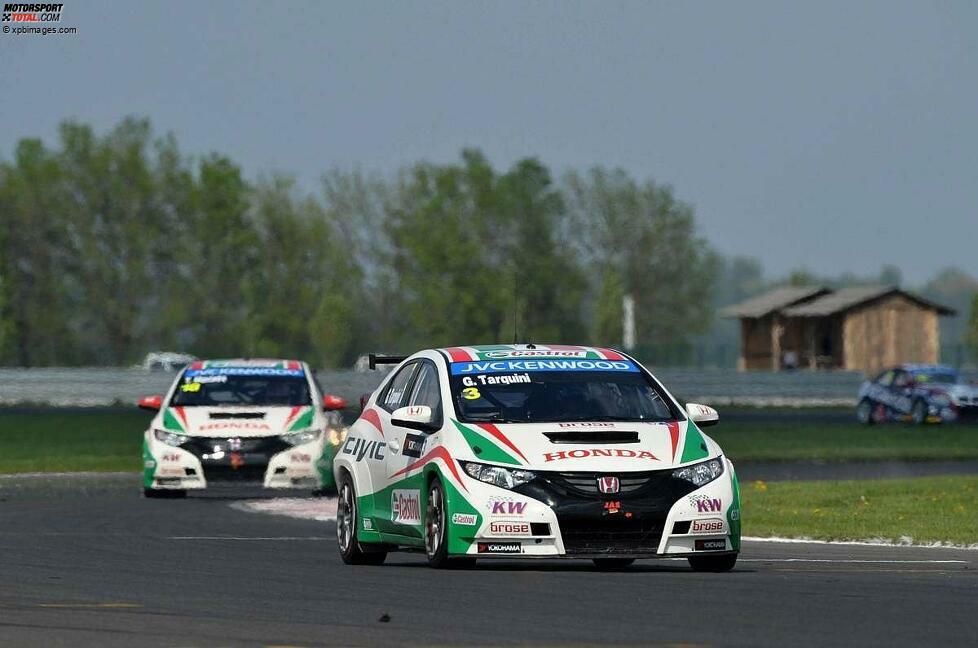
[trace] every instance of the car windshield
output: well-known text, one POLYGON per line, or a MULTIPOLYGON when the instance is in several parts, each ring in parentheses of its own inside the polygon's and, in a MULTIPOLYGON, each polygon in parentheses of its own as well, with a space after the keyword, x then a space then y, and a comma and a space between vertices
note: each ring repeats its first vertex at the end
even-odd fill
POLYGON ((960 381, 959 375, 954 372, 921 372, 914 375, 914 380, 918 383, 932 383, 955 384, 960 381))
POLYGON ((300 370, 237 371, 222 369, 187 370, 181 378, 170 404, 174 406, 301 406, 311 404, 310 390, 304 373, 300 370))
POLYGON ((587 421, 647 421, 652 422, 676 420, 678 416, 652 381, 638 369, 623 371, 520 371, 480 373, 476 371, 460 373, 453 364, 451 387, 460 420, 470 422, 527 423, 587 421))

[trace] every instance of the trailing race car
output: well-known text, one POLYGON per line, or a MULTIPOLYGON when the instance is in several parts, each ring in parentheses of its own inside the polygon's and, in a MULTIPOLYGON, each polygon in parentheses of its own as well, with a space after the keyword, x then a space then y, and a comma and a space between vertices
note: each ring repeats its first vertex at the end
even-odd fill
POLYGON ((323 396, 307 364, 293 360, 222 360, 193 362, 180 373, 166 395, 149 396, 140 400, 139 407, 157 412, 143 437, 144 491, 147 497, 184 495, 187 489, 202 489, 216 482, 249 482, 269 488, 305 488, 330 491, 334 486, 331 458, 347 433, 338 412, 346 406, 344 399, 331 395, 323 396))
POLYGON ((717 413, 709 407, 689 403, 684 409, 650 373, 628 356, 612 350, 579 346, 501 345, 424 350, 406 358, 385 359, 401 363, 371 396, 335 458, 334 469, 339 492, 337 530, 339 550, 345 563, 381 564, 390 550, 423 548, 432 567, 471 564, 478 558, 589 558, 602 568, 624 568, 637 558, 686 557, 695 570, 726 571, 734 567, 740 547, 740 505, 738 484, 732 463, 699 427, 717 423, 717 413))
POLYGON ((955 369, 940 365, 904 364, 883 372, 873 379, 864 382, 859 390, 856 414, 859 421, 866 425, 891 421, 912 422, 916 424, 978 420, 978 387, 965 381, 955 369))

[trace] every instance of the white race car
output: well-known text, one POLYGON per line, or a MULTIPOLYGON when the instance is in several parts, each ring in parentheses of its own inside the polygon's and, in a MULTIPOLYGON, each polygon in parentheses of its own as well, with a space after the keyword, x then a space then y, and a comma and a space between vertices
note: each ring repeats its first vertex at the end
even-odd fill
POLYGON ((218 482, 248 482, 268 488, 301 488, 330 491, 333 487, 332 456, 346 434, 338 411, 346 406, 344 399, 331 395, 323 395, 306 363, 293 360, 248 359, 194 362, 182 370, 166 395, 148 396, 140 400, 139 407, 157 412, 143 436, 144 493, 147 497, 182 496, 189 489, 201 489, 218 482))
POLYGON ((734 467, 715 442, 699 430, 719 420, 714 409, 692 403, 683 408, 651 374, 627 355, 608 349, 575 346, 499 345, 424 350, 406 358, 380 359, 400 363, 373 394, 333 460, 338 493, 337 537, 344 563, 380 564, 393 549, 423 549, 432 567, 470 564, 480 558, 587 558, 604 568, 622 568, 639 558, 686 557, 694 570, 725 571, 733 568, 740 548, 740 498, 734 467))

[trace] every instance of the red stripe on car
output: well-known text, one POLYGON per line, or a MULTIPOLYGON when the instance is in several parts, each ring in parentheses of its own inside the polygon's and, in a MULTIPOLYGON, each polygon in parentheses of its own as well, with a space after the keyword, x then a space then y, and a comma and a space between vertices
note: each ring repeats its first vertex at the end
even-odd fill
POLYGON ((178 406, 173 408, 177 413, 183 424, 185 432, 189 432, 189 428, 188 426, 186 417, 183 406, 178 406))
POLYGON ((294 406, 291 410, 289 416, 285 422, 283 427, 287 429, 289 425, 293 422, 299 412, 302 408, 302 406, 294 406))
POLYGON ((408 473, 416 469, 422 468, 429 463, 437 459, 441 459, 446 465, 460 486, 467 491, 467 489, 458 472, 453 459, 448 452, 443 446, 437 446, 417 461, 409 465, 403 469, 393 474, 392 478, 408 473))
POLYGON ((377 429, 381 436, 385 438, 381 420, 377 411, 372 408, 368 408, 362 412, 360 418, 372 424, 377 429))
POLYGON ((679 422, 668 422, 667 425, 669 430, 672 449, 672 460, 675 461, 676 451, 678 446, 679 434, 679 422))
POLYGON ((529 461, 521 451, 493 424, 487 423, 477 423, 476 425, 497 439, 515 452, 527 463, 529 463, 529 461))
POLYGON ((451 357, 452 362, 465 362, 470 361, 473 359, 470 353, 459 347, 453 347, 445 349, 445 350, 451 357))

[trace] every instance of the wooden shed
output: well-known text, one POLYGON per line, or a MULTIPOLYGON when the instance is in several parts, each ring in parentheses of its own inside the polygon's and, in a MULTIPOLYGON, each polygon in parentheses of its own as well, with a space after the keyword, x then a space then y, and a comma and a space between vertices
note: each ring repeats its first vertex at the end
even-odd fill
POLYGON ((822 287, 803 287, 781 288, 723 310, 724 316, 740 318, 741 324, 741 342, 740 369, 763 369, 776 371, 786 367, 841 369, 873 373, 885 367, 906 362, 935 363, 939 361, 939 315, 954 315, 953 310, 898 288, 887 286, 857 286, 833 291, 822 287))

